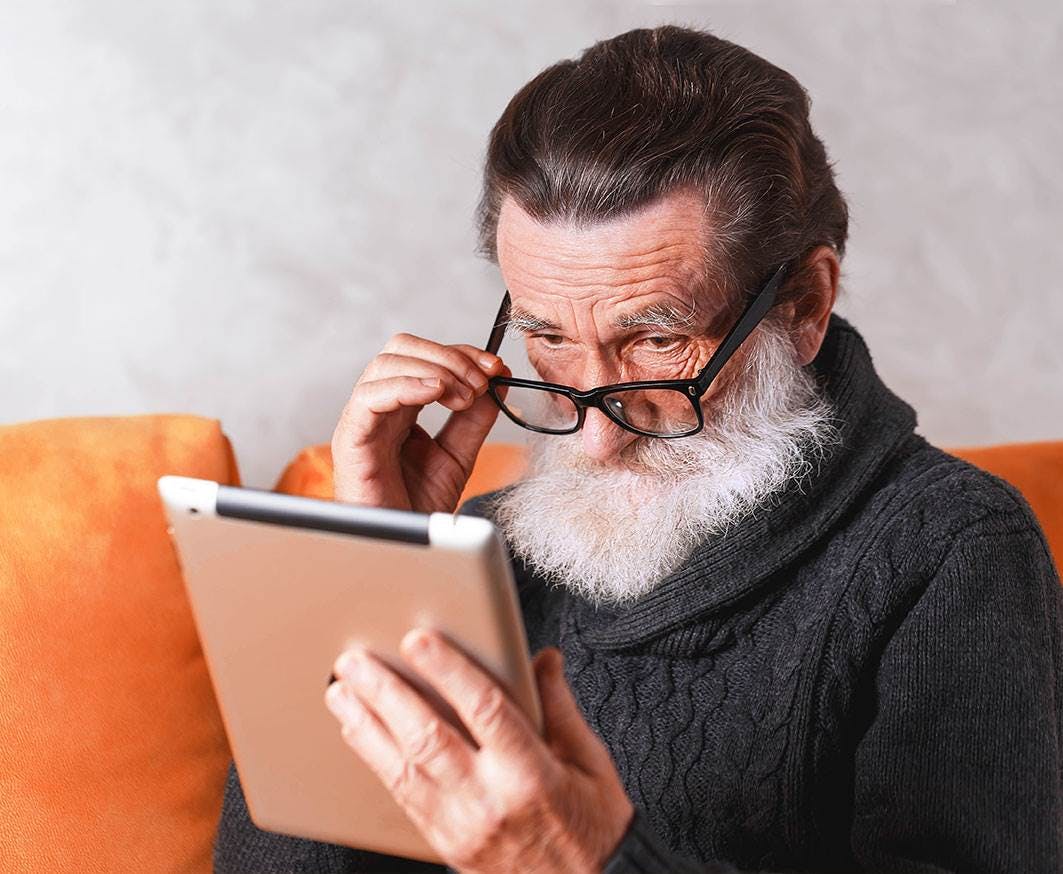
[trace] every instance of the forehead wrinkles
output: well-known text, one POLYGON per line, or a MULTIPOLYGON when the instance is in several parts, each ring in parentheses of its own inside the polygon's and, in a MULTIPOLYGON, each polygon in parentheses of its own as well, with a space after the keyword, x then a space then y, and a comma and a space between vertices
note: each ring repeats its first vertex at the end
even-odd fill
POLYGON ((587 272, 541 271, 520 264, 508 271, 508 285, 515 309, 555 323, 563 316, 576 320, 580 313, 592 314, 595 322, 604 327, 630 313, 636 313, 650 308, 684 314, 688 319, 715 311, 715 303, 707 300, 701 263, 680 263, 677 259, 659 258, 645 263, 634 269, 596 268, 587 272))
POLYGON ((499 242, 499 265, 503 272, 524 281, 563 284, 577 291, 590 286, 618 286, 660 279, 670 279, 686 286, 702 275, 705 263, 705 247, 699 236, 690 227, 652 224, 641 235, 572 231, 561 225, 530 227, 525 223, 517 223, 512 233, 502 232, 499 242))
POLYGON ((581 312, 587 314, 600 326, 613 322, 622 312, 640 310, 654 303, 688 313, 694 307, 705 311, 703 272, 700 257, 688 244, 669 244, 625 257, 621 263, 601 264, 529 253, 526 260, 519 256, 505 265, 510 292, 516 309, 525 310, 531 315, 554 322, 563 317, 577 321, 581 312))
POLYGON ((596 286, 616 287, 661 279, 682 280, 684 286, 700 275, 703 260, 698 247, 684 243, 663 243, 641 251, 607 252, 595 252, 571 247, 568 252, 558 247, 530 247, 512 243, 506 246, 506 258, 501 266, 524 280, 569 286, 578 289, 596 286))
POLYGON ((509 282, 518 287, 526 284, 532 290, 546 290, 543 286, 558 286, 574 296, 660 280, 663 285, 686 291, 702 277, 706 263, 708 224, 702 200, 685 193, 677 193, 652 203, 640 211, 599 223, 584 225, 562 220, 542 222, 525 212, 512 198, 507 197, 500 212, 497 245, 499 265, 509 282))

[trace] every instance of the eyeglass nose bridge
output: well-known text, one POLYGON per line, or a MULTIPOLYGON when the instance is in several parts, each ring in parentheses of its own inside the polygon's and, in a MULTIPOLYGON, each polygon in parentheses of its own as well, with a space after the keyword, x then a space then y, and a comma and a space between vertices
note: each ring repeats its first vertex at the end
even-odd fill
POLYGON ((610 392, 604 392, 599 389, 591 389, 584 391, 569 388, 561 393, 572 403, 576 410, 576 422, 568 429, 559 433, 570 434, 580 432, 585 425, 587 409, 597 409, 610 421, 623 429, 640 435, 643 433, 629 424, 622 421, 617 414, 609 410, 605 400, 610 392))
MULTIPOLYGON (((637 390, 637 388, 604 387, 585 391, 569 390, 566 394, 576 407, 577 420, 570 433, 578 432, 584 427, 587 409, 598 409, 610 421, 624 430, 642 436, 666 436, 653 434, 623 420, 620 414, 609 408, 607 401, 608 397, 621 391, 637 390)), ((699 391, 697 385, 690 384, 682 387, 672 386, 668 390, 674 390, 679 394, 685 394, 691 402, 697 418, 697 425, 694 431, 700 430, 704 423, 702 411, 698 402, 703 392, 699 391)), ((658 384, 648 383, 645 388, 666 388, 658 384)), ((632 386, 640 386, 638 382, 632 386)))
POLYGON ((605 402, 605 396, 593 390, 582 392, 570 391, 569 396, 577 408, 577 420, 574 428, 575 432, 581 431, 585 424, 587 411, 591 409, 598 409, 610 421, 620 427, 624 427, 607 408, 605 402))
POLYGON ((587 409, 597 409, 607 416, 611 420, 615 422, 616 420, 607 408, 605 401, 607 394, 598 389, 590 389, 585 391, 571 390, 567 394, 577 408, 578 422, 578 427, 583 427, 587 409))

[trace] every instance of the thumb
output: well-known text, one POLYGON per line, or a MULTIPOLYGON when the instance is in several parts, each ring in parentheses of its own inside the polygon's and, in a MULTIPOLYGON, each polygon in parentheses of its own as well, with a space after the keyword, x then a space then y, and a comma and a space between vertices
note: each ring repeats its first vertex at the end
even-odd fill
POLYGON ((558 758, 576 765, 589 773, 612 773, 613 767, 612 760, 603 743, 586 722, 564 675, 562 654, 558 648, 550 647, 539 652, 535 657, 534 666, 543 712, 545 742, 558 758))
POLYGON ((452 412, 435 438, 436 442, 457 461, 467 476, 471 473, 475 460, 486 437, 498 416, 499 410, 492 397, 486 393, 477 398, 468 409, 452 412))

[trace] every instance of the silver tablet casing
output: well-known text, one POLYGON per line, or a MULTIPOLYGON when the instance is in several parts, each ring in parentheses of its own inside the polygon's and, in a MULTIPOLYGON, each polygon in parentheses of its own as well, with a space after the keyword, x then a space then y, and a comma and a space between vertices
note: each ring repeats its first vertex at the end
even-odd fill
POLYGON ((186 477, 164 476, 158 482, 205 658, 252 820, 264 830, 431 861, 440 861, 376 777, 343 740, 337 721, 323 701, 336 656, 352 643, 363 643, 423 690, 429 692, 398 654, 398 643, 410 628, 424 625, 444 632, 499 680, 540 733, 542 717, 509 559, 493 524, 482 518, 385 510, 229 486, 186 477))

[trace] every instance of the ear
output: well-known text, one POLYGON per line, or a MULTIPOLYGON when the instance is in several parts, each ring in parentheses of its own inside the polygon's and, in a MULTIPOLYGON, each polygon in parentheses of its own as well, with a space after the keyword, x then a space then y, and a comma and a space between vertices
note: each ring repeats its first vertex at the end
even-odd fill
POLYGON ((834 248, 822 244, 805 257, 803 269, 810 278, 809 286, 804 294, 790 305, 791 317, 790 332, 802 366, 809 364, 818 354, 827 330, 830 316, 836 298, 840 272, 840 263, 834 248))

